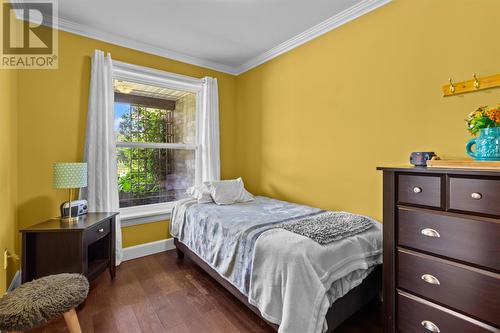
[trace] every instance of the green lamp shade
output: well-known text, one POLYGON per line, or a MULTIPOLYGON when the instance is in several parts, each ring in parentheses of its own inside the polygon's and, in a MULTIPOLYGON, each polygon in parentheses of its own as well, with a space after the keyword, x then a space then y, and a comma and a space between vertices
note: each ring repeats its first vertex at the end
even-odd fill
POLYGON ((54 188, 61 189, 81 188, 87 186, 87 163, 54 163, 53 168, 53 176, 54 188))

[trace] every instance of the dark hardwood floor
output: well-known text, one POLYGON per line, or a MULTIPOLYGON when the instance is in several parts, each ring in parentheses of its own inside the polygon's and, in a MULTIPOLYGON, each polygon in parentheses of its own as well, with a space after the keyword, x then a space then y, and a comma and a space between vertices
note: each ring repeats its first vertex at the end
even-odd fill
MULTIPOLYGON (((83 309, 77 312, 84 333, 140 332, 145 333, 161 332, 178 333, 201 333, 205 332, 224 333, 270 333, 274 332, 269 326, 188 259, 178 261, 174 250, 126 262, 117 267, 117 280, 111 281, 107 271, 93 282, 89 296, 83 309)), ((343 324, 336 332, 341 333, 382 333, 381 305, 371 304, 343 324)), ((30 332, 67 332, 63 320, 59 319, 43 328, 30 332)))

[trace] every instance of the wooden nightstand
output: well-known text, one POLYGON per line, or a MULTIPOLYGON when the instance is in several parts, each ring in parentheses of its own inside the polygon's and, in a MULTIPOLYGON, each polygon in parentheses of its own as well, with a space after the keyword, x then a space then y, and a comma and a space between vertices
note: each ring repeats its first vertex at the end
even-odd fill
POLYGON ((88 213, 87 215, 81 216, 77 222, 70 223, 55 219, 46 221, 21 230, 22 236, 22 279, 23 283, 34 279, 53 274, 64 273, 80 273, 86 276, 90 281, 97 277, 101 272, 108 268, 112 279, 114 279, 116 273, 115 260, 115 218, 118 213, 88 213))

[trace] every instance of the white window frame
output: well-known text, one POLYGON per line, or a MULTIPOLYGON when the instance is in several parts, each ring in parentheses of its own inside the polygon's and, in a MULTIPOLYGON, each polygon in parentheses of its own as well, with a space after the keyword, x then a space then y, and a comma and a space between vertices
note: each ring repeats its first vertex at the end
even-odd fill
MULTIPOLYGON (((178 90, 188 91, 196 94, 196 144, 162 143, 120 142, 116 142, 116 148, 123 147, 154 148, 187 149, 195 151, 195 180, 200 171, 199 168, 199 146, 201 101, 203 100, 203 79, 196 78, 126 63, 118 61, 113 61, 113 80, 119 80, 137 82, 139 83, 178 90)), ((128 226, 159 221, 165 220, 171 218, 171 212, 176 202, 171 202, 119 208, 121 222, 122 226, 128 226)))

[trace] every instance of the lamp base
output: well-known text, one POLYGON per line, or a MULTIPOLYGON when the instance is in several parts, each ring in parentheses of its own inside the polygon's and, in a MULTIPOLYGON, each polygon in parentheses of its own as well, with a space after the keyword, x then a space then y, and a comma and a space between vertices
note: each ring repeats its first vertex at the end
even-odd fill
POLYGON ((71 217, 61 217, 60 220, 62 222, 69 223, 73 223, 78 222, 79 217, 77 216, 73 216, 71 217))

